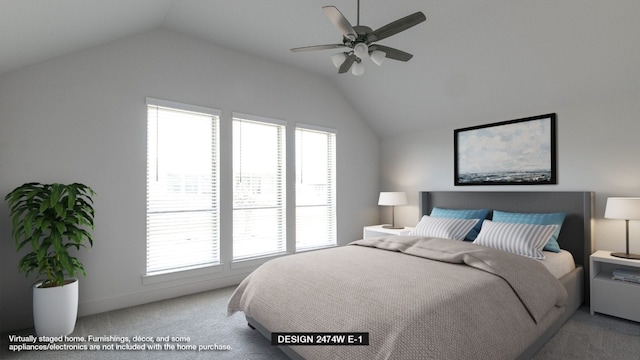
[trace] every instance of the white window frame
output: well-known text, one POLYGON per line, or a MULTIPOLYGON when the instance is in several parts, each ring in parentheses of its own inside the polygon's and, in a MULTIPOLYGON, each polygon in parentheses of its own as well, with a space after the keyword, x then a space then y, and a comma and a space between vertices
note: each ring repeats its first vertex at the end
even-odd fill
MULTIPOLYGON (((236 218, 236 214, 245 210, 250 210, 250 207, 238 207, 235 200, 235 190, 233 196, 233 220, 234 226, 233 230, 232 253, 232 261, 236 263, 243 262, 252 262, 257 259, 262 259, 280 255, 287 253, 287 220, 288 216, 287 197, 287 185, 288 181, 287 160, 287 136, 288 130, 286 121, 236 112, 232 112, 232 123, 234 124, 238 121, 245 121, 253 123, 278 126, 281 132, 280 143, 280 164, 281 172, 279 175, 281 183, 281 187, 279 195, 281 201, 275 206, 260 207, 263 209, 280 209, 281 221, 278 231, 280 235, 279 239, 281 248, 257 253, 252 255, 238 256, 235 254, 236 240, 241 237, 237 234, 240 230, 235 224, 236 218)), ((235 188, 236 160, 234 162, 234 166, 232 173, 235 188)), ((236 155, 236 146, 241 146, 238 144, 233 144, 233 158, 235 159, 236 155)), ((233 134, 233 140, 237 136, 233 134)))
POLYGON ((299 123, 294 128, 296 162, 295 173, 296 199, 296 209, 295 213, 296 227, 295 251, 300 252, 329 247, 333 247, 337 246, 337 196, 336 192, 337 180, 336 172, 337 166, 337 156, 336 152, 337 144, 337 131, 334 129, 299 123), (331 156, 327 171, 327 180, 329 188, 327 190, 327 203, 320 205, 303 205, 299 204, 298 195, 297 191, 301 180, 303 168, 305 165, 300 162, 298 150, 299 151, 302 144, 298 143, 297 130, 315 132, 323 134, 331 134, 332 138, 332 142, 329 156, 331 156), (329 213, 331 218, 327 220, 331 226, 329 230, 330 241, 313 245, 299 246, 304 242, 299 241, 302 231, 300 222, 302 219, 298 214, 298 210, 303 208, 322 207, 329 206, 329 213))
MULTIPOLYGON (((155 271, 149 271, 148 264, 145 269, 145 275, 142 276, 143 284, 149 284, 183 278, 189 276, 199 276, 217 273, 222 271, 220 260, 221 253, 220 224, 219 218, 220 214, 220 175, 219 171, 220 163, 220 125, 222 114, 220 110, 170 101, 153 98, 146 98, 147 108, 152 107, 164 108, 176 111, 182 111, 200 114, 212 117, 214 127, 212 131, 213 150, 212 169, 212 187, 214 191, 212 209, 216 217, 216 219, 213 231, 214 235, 214 247, 217 247, 213 259, 204 263, 183 266, 172 269, 167 269, 155 271)), ((149 181, 149 164, 147 164, 147 181, 149 181)), ((147 201, 149 201, 149 194, 147 194, 147 201)), ((147 185, 147 192, 149 191, 149 185, 147 185)), ((149 259, 147 254, 147 265, 149 259)), ((147 207, 147 217, 149 213, 147 207)), ((149 240, 147 234, 147 243, 149 240)))

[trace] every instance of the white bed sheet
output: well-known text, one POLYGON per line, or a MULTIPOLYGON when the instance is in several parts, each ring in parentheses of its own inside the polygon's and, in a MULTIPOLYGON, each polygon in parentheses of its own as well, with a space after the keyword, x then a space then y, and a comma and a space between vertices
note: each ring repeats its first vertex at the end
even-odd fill
POLYGON ((572 254, 568 251, 560 249, 562 250, 558 253, 548 251, 544 251, 545 259, 539 260, 555 277, 559 279, 570 272, 575 268, 575 262, 572 254))

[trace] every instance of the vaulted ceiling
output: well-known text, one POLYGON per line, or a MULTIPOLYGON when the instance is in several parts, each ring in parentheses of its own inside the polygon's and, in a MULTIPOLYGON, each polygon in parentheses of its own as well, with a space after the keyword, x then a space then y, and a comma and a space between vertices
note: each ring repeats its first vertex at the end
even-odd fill
POLYGON ((296 53, 288 51, 293 47, 341 42, 341 35, 320 9, 326 5, 336 6, 354 26, 357 21, 356 0, 55 0, 0 0, 0 74, 51 58, 160 27, 169 29, 259 57, 304 69, 329 79, 380 136, 389 136, 451 124, 479 124, 492 121, 508 120, 510 116, 527 116, 550 112, 562 104, 577 101, 596 101, 601 97, 640 91, 640 0, 603 1, 599 0, 362 0, 360 6, 360 23, 375 29, 415 11, 422 11, 428 20, 379 43, 413 53, 413 59, 406 63, 387 59, 380 68, 368 60, 364 75, 338 74, 330 59, 337 50, 296 53))

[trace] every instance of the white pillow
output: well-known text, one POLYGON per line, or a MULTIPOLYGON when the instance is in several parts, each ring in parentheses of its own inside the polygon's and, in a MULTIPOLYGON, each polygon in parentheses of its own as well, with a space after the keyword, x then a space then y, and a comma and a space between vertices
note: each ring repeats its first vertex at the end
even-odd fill
POLYGON ((467 219, 441 218, 431 217, 427 215, 424 215, 416 227, 408 235, 415 236, 433 237, 457 240, 463 240, 469 232, 475 226, 479 219, 467 219))
POLYGON ((536 259, 545 259, 542 249, 556 230, 557 225, 545 225, 510 223, 501 223, 488 220, 484 220, 481 230, 474 243, 477 244, 502 250, 536 259))

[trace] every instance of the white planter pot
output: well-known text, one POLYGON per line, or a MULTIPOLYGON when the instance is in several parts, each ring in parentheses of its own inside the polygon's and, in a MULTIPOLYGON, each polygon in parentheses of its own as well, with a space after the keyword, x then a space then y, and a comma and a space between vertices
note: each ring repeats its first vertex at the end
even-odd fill
POLYGON ((59 287, 39 288, 41 283, 38 283, 33 286, 33 311, 35 328, 38 336, 62 336, 71 334, 74 329, 77 316, 78 306, 78 279, 70 279, 74 282, 59 287))

